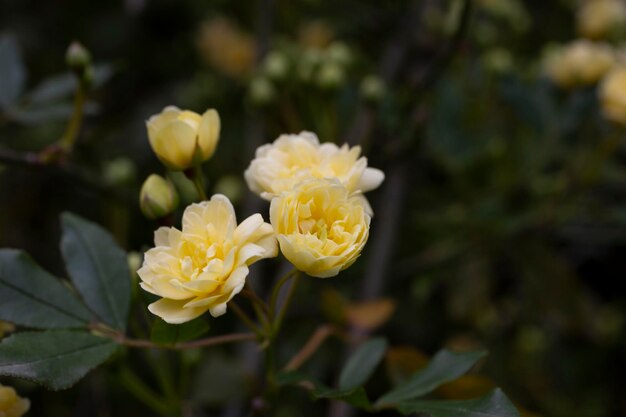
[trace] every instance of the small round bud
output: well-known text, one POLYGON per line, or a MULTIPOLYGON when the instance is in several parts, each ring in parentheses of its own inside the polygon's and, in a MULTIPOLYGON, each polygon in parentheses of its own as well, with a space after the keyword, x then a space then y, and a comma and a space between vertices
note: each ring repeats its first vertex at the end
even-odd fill
POLYGON ((288 75, 290 65, 287 56, 283 53, 279 51, 271 51, 266 57, 263 64, 263 69, 265 74, 271 79, 276 81, 284 79, 288 75))
POLYGON ((512 55, 509 51, 503 48, 492 48, 485 53, 482 58, 483 65, 486 70, 493 73, 498 74, 503 74, 509 72, 513 69, 514 64, 512 55))
POLYGON ((332 62, 328 62, 323 64, 319 71, 317 75, 317 82, 318 86, 324 89, 329 89, 329 90, 338 88, 345 80, 345 73, 342 67, 332 62))
POLYGON ((141 267, 142 261, 142 256, 140 253, 135 251, 132 251, 127 254, 127 262, 131 276, 134 276, 139 268, 141 267))
POLYGON ((348 66, 352 61, 352 53, 348 46, 342 42, 333 42, 329 47, 326 52, 329 59, 333 62, 341 66, 348 66))
POLYGON ((66 62, 69 67, 74 71, 81 73, 88 67, 91 65, 91 56, 89 52, 80 42, 75 41, 70 44, 67 50, 66 55, 66 62))
POLYGON ((178 205, 179 199, 177 192, 172 183, 168 180, 156 174, 151 174, 146 180, 142 186, 140 194, 140 207, 144 215, 150 219, 158 219, 164 217, 174 211, 178 205))
POLYGON ((276 90, 274 86, 270 80, 264 77, 259 77, 252 80, 249 87, 249 95, 251 100, 253 104, 260 106, 266 105, 270 103, 275 99, 276 95, 276 90))
POLYGON ((371 102, 379 102, 386 92, 386 87, 383 81, 380 77, 373 75, 369 75, 362 80, 360 88, 361 94, 366 101, 371 102))
POLYGON ((133 182, 136 176, 135 166, 132 160, 124 157, 120 157, 112 160, 107 163, 104 169, 103 175, 106 182, 115 185, 127 185, 133 182))

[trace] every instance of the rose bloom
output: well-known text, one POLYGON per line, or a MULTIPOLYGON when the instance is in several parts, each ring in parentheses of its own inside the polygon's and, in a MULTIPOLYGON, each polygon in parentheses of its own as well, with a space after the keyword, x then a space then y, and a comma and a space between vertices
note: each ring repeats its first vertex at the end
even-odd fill
POLYGON ((578 11, 577 18, 577 28, 579 33, 583 36, 593 39, 599 39, 608 37, 617 31, 619 31, 626 22, 626 5, 623 0, 587 0, 578 11))
POLYGON ((149 305, 150 311, 169 323, 182 323, 193 319, 208 311, 214 318, 226 313, 226 305, 243 287, 249 271, 248 266, 261 259, 277 256, 277 245, 271 225, 264 222, 261 214, 254 214, 238 225, 232 204, 224 195, 216 194, 208 201, 188 206, 184 211, 182 231, 172 228, 162 227, 155 232, 155 247, 146 252, 143 266, 137 272, 142 281, 140 285, 145 290, 163 298, 149 305))
POLYGON ((384 179, 384 175, 382 171, 367 166, 367 159, 360 156, 361 148, 357 146, 350 148, 347 144, 340 147, 332 143, 320 144, 316 135, 310 132, 301 132, 300 134, 282 135, 271 144, 263 145, 257 149, 255 158, 244 174, 246 180, 251 190, 268 200, 284 191, 292 189, 294 185, 311 178, 337 178, 347 189, 349 193, 370 191, 378 187, 384 179))
POLYGON ((194 112, 180 109, 174 106, 168 106, 161 113, 154 115, 146 122, 150 144, 157 157, 167 167, 172 170, 184 170, 197 165, 208 159, 214 154, 220 134, 220 118, 216 110, 212 109, 207 110, 202 116, 194 112))
POLYGON ((30 403, 28 399, 21 398, 12 387, 4 386, 0 383, 0 417, 21 417, 30 409, 30 403))
POLYGON ((298 269, 314 277, 326 278, 334 276, 351 265, 358 257, 368 238, 369 232, 370 218, 360 195, 351 195, 346 187, 336 179, 312 179, 299 184, 292 190, 284 192, 270 202, 270 220, 276 234, 282 254, 298 269))
POLYGON ((626 65, 615 69, 606 76, 600 86, 599 93, 599 97, 603 113, 607 119, 611 120, 620 124, 626 125, 626 65))
POLYGON ((615 62, 615 57, 610 45, 605 43, 593 42, 586 40, 577 40, 569 44, 548 52, 544 63, 547 74, 555 83, 562 87, 567 88, 584 85, 590 85, 597 82, 611 69, 615 62))

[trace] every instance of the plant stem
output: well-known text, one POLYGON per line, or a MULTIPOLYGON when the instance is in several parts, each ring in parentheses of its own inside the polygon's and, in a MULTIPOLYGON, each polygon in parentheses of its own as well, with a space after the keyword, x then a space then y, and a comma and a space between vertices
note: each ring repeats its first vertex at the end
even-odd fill
POLYGON ((192 179, 193 182, 199 197, 203 201, 208 200, 203 181, 203 174, 200 166, 194 167, 194 173, 192 179))
POLYGON ((316 329, 316 330, 300 350, 287 364, 283 369, 287 371, 292 371, 297 369, 313 355, 327 338, 338 331, 336 328, 328 324, 324 324, 316 329))
POLYGON ((86 98, 86 83, 79 79, 74 99, 73 111, 64 134, 60 140, 60 147, 67 153, 71 152, 78 135, 83 117, 85 100, 86 98))
POLYGON ((279 333, 282 322, 290 304, 294 293, 299 281, 299 271, 295 272, 293 281, 290 286, 284 301, 273 324, 273 332, 276 336, 279 333))
POLYGON ((172 345, 163 345, 157 344, 149 340, 129 338, 121 332, 111 329, 101 323, 97 323, 90 326, 91 329, 104 337, 110 338, 119 344, 124 345, 129 347, 177 350, 193 349, 243 341, 250 341, 255 340, 259 337, 254 333, 235 333, 211 337, 203 339, 172 345))
POLYGON ((175 410, 173 409, 164 401, 138 377, 128 368, 123 368, 120 375, 120 383, 139 400, 157 413, 165 417, 171 416, 175 414, 175 410))
POLYGON ((279 280, 272 290, 269 307, 270 309, 270 320, 273 320, 275 316, 276 306, 280 292, 280 290, 284 284, 292 278, 298 271, 294 268, 287 273, 282 277, 279 280))
POLYGON ((231 308, 244 323, 251 330, 260 337, 264 336, 263 332, 245 312, 235 303, 232 300, 229 304, 231 308))

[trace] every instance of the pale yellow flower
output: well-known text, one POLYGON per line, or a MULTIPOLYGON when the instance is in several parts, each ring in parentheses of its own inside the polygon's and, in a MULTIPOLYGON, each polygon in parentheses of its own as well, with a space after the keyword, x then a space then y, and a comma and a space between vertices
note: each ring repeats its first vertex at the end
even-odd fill
POLYGON ((603 113, 607 119, 608 119, 626 126, 626 65, 615 69, 606 76, 600 86, 599 93, 599 97, 603 113))
POLYGON ((157 156, 166 167, 173 170, 183 170, 197 165, 210 158, 214 153, 219 139, 220 129, 220 118, 216 110, 212 109, 207 110, 202 116, 194 112, 180 109, 174 106, 168 106, 160 113, 151 117, 146 123, 151 147, 157 156))
POLYGON ((622 0, 587 0, 580 8, 577 14, 577 29, 581 35, 593 39, 597 39, 606 38, 616 31, 620 30, 626 22, 626 3, 622 0))
POLYGON ((350 266, 358 257, 368 238, 370 221, 362 196, 350 194, 344 185, 336 179, 312 179, 299 184, 292 190, 284 192, 270 202, 270 220, 276 234, 282 254, 298 269, 312 276, 323 278, 335 276, 342 270, 350 266))
POLYGON ((367 166, 367 159, 360 156, 361 150, 359 146, 350 148, 347 144, 340 147, 332 143, 320 144, 316 135, 310 132, 301 132, 300 134, 282 135, 271 144, 263 145, 257 149, 255 158, 244 174, 246 180, 251 190, 268 200, 284 191, 288 191, 300 182, 313 178, 336 178, 347 188, 349 193, 370 191, 378 187, 384 179, 384 175, 382 171, 367 166))
POLYGON ((16 392, 14 388, 1 385, 0 383, 0 417, 21 417, 30 409, 30 403, 28 399, 21 398, 16 392))
POLYGON ((208 311, 215 317, 225 314, 227 303, 242 290, 249 271, 248 266, 261 259, 277 256, 277 244, 271 225, 264 222, 261 214, 254 214, 238 225, 232 204, 224 195, 216 194, 208 201, 188 206, 184 211, 182 231, 175 228, 162 227, 155 232, 155 247, 146 252, 143 265, 138 274, 142 281, 141 285, 143 289, 162 298, 149 306, 149 311, 170 323, 182 323, 193 319, 208 311))
POLYGON ((615 62, 615 57, 612 49, 609 44, 580 39, 561 47, 555 48, 548 52, 544 64, 547 75, 558 85, 565 88, 593 84, 597 82, 611 69, 615 62))

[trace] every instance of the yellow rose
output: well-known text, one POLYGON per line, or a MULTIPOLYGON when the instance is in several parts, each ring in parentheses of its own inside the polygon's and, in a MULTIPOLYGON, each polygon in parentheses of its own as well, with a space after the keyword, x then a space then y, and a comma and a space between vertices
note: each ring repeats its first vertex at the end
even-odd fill
POLYGON ((150 311, 169 323, 182 323, 193 319, 208 311, 215 317, 226 313, 226 305, 243 287, 249 271, 248 266, 260 259, 277 256, 277 245, 271 225, 264 222, 260 214, 251 215, 238 226, 232 204, 224 195, 216 194, 208 201, 188 206, 185 210, 182 221, 182 231, 175 228, 160 227, 155 233, 155 247, 146 252, 143 265, 137 272, 142 281, 141 285, 143 289, 162 298, 149 306, 150 311))
POLYGON ((181 110, 174 106, 168 106, 160 114, 154 115, 146 122, 150 145, 157 156, 166 167, 173 170, 183 170, 197 165, 210 158, 215 151, 220 133, 220 118, 216 110, 212 109, 207 110, 202 116, 194 112, 186 110, 181 110))
POLYGON ((547 55, 544 63, 547 74, 555 83, 562 87, 567 88, 584 85, 590 85, 596 83, 611 69, 615 62, 615 57, 610 45, 581 39, 564 46, 549 51, 547 55))
POLYGON ((312 276, 323 278, 335 276, 342 270, 350 266, 358 257, 368 238, 369 233, 370 217, 367 213, 362 196, 352 194, 336 179, 313 179, 298 184, 292 191, 285 191, 271 201, 270 210, 270 220, 276 234, 282 253, 296 268, 312 276))
POLYGON ((347 144, 340 147, 332 143, 320 144, 316 135, 310 132, 301 132, 300 134, 282 135, 271 144, 263 145, 257 149, 255 158, 244 174, 246 180, 251 190, 268 200, 284 191, 290 190, 297 184, 305 180, 313 178, 336 178, 347 188, 349 193, 370 191, 378 187, 384 179, 384 173, 377 169, 367 167, 367 159, 360 156, 361 148, 357 146, 350 148, 347 144))
POLYGON ((21 417, 30 409, 30 403, 28 399, 21 398, 12 387, 4 386, 0 383, 0 417, 21 417))
POLYGON ((621 124, 626 125, 626 66, 617 68, 608 74, 600 85, 599 94, 600 101, 603 113, 607 119, 621 124))
POLYGON ((626 24, 626 4, 621 0, 587 0, 579 10, 577 16, 577 26, 579 33, 583 36, 593 39, 597 39, 606 38, 626 24))

